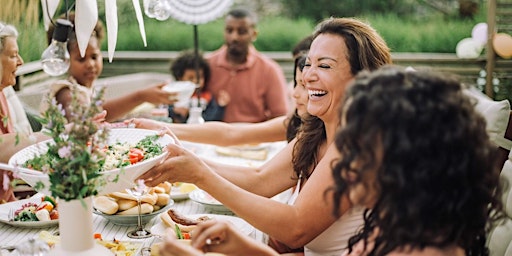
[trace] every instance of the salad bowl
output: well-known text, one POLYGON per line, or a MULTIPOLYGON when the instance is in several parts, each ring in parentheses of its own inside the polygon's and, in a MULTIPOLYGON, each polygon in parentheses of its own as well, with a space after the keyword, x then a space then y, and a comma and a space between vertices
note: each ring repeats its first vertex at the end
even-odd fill
MULTIPOLYGON (((159 162, 168 154, 164 151, 158 155, 130 165, 101 172, 103 178, 108 182, 99 190, 99 194, 105 194, 126 189, 132 187, 136 178, 146 172, 159 162)), ((14 154, 9 160, 9 164, 17 175, 31 186, 35 187, 38 182, 42 182, 45 187, 37 192, 50 194, 49 190, 50 184, 48 174, 41 171, 23 167, 25 162, 35 157, 46 153, 48 148, 47 144, 52 142, 52 140, 47 140, 27 147, 14 154)), ((110 130, 108 145, 112 145, 116 143, 120 143, 135 144, 148 136, 156 135, 157 131, 143 129, 129 128, 119 128, 110 130)), ((155 142, 163 148, 174 141, 168 134, 159 137, 155 142)))

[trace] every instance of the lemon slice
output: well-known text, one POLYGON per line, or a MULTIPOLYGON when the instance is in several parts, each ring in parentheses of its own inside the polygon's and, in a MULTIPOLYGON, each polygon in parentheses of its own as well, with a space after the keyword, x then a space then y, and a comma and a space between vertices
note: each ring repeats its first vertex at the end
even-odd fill
POLYGON ((180 187, 178 188, 180 188, 180 192, 183 193, 189 193, 194 190, 198 188, 193 184, 189 183, 182 183, 180 187))

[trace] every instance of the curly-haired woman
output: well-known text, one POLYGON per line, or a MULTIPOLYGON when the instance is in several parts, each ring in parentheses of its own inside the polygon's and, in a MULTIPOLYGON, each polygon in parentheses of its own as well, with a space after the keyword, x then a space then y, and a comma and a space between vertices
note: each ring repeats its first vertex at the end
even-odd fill
POLYGON ((500 218, 502 205, 499 196, 499 168, 496 163, 496 148, 489 139, 484 118, 476 112, 473 102, 462 93, 460 82, 446 76, 429 73, 403 71, 395 67, 388 67, 373 73, 361 73, 346 94, 347 103, 342 110, 342 121, 345 125, 337 134, 335 143, 341 154, 341 159, 332 170, 336 185, 334 195, 335 209, 339 209, 341 199, 347 192, 352 203, 364 205, 370 209, 365 213, 364 228, 355 236, 350 239, 347 255, 451 255, 487 255, 486 234, 491 223, 500 218))

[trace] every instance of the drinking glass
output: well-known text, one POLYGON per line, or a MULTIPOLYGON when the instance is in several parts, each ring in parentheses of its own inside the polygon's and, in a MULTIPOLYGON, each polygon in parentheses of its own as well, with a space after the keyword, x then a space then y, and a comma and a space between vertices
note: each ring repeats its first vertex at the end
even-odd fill
POLYGON ((145 185, 143 180, 137 180, 137 182, 132 188, 126 189, 127 192, 136 198, 137 203, 138 207, 137 226, 135 230, 127 232, 127 236, 131 238, 138 239, 147 238, 152 236, 151 232, 145 229, 142 224, 141 217, 141 197, 147 193, 148 193, 148 187, 146 186, 145 185))

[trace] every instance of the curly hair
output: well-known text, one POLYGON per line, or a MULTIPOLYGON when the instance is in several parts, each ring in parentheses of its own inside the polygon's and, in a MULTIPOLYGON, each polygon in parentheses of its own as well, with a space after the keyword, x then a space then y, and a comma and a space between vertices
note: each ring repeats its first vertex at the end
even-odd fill
MULTIPOLYGON (((67 18, 66 18, 66 14, 62 14, 59 18, 60 19, 65 19, 69 20, 73 25, 73 27, 70 31, 68 35, 68 42, 67 47, 69 52, 70 51, 72 50, 69 48, 76 46, 77 40, 75 30, 75 14, 74 12, 70 12, 67 18)), ((94 28, 91 36, 93 36, 97 39, 99 48, 101 45, 101 43, 104 37, 105 32, 104 31, 104 26, 101 20, 98 19, 98 20, 94 28)), ((46 36, 47 36, 47 40, 48 44, 50 44, 52 40, 53 34, 55 29, 55 25, 52 23, 50 23, 46 36)))
MULTIPOLYGON (((335 209, 339 208, 340 198, 354 186, 360 184, 376 190, 373 207, 365 213, 363 229, 349 240, 349 251, 361 239, 367 245, 369 235, 378 227, 375 245, 368 255, 385 255, 393 250, 406 248, 422 249, 427 246, 440 247, 455 245, 464 249, 467 255, 487 255, 488 251, 485 245, 486 235, 491 223, 502 217, 502 204, 500 200, 499 167, 496 160, 497 149, 491 142, 487 133, 485 120, 474 108, 475 103, 463 93, 460 82, 452 76, 423 72, 408 72, 396 67, 387 67, 373 73, 361 72, 345 95, 346 105, 339 110, 345 122, 344 126, 336 132, 335 144, 342 157, 334 166, 332 172, 335 181, 334 198, 335 209), (365 182, 364 178, 371 172, 376 181, 365 182)), ((335 210, 334 215, 339 215, 339 211, 335 210)))
MULTIPOLYGON (((196 53, 192 50, 186 50, 181 53, 171 64, 170 71, 173 76, 176 80, 181 80, 183 77, 186 70, 191 69, 195 69, 196 53)), ((201 90, 207 90, 208 83, 211 76, 211 72, 209 64, 207 60, 203 56, 200 51, 197 56, 198 60, 199 69, 203 71, 204 81, 204 86, 201 90)))
MULTIPOLYGON (((389 48, 381 36, 369 25, 359 20, 352 18, 329 18, 319 24, 313 34, 313 40, 320 35, 325 34, 331 34, 339 36, 344 42, 347 48, 347 59, 350 64, 352 74, 355 75, 362 70, 374 70, 386 64, 391 64, 392 60, 389 48)), ((297 141, 294 147, 292 162, 297 177, 309 178, 314 167, 317 163, 318 157, 318 149, 326 140, 325 126, 322 120, 315 116, 307 116, 303 118, 303 124, 300 129, 299 133, 301 139, 297 141)))

